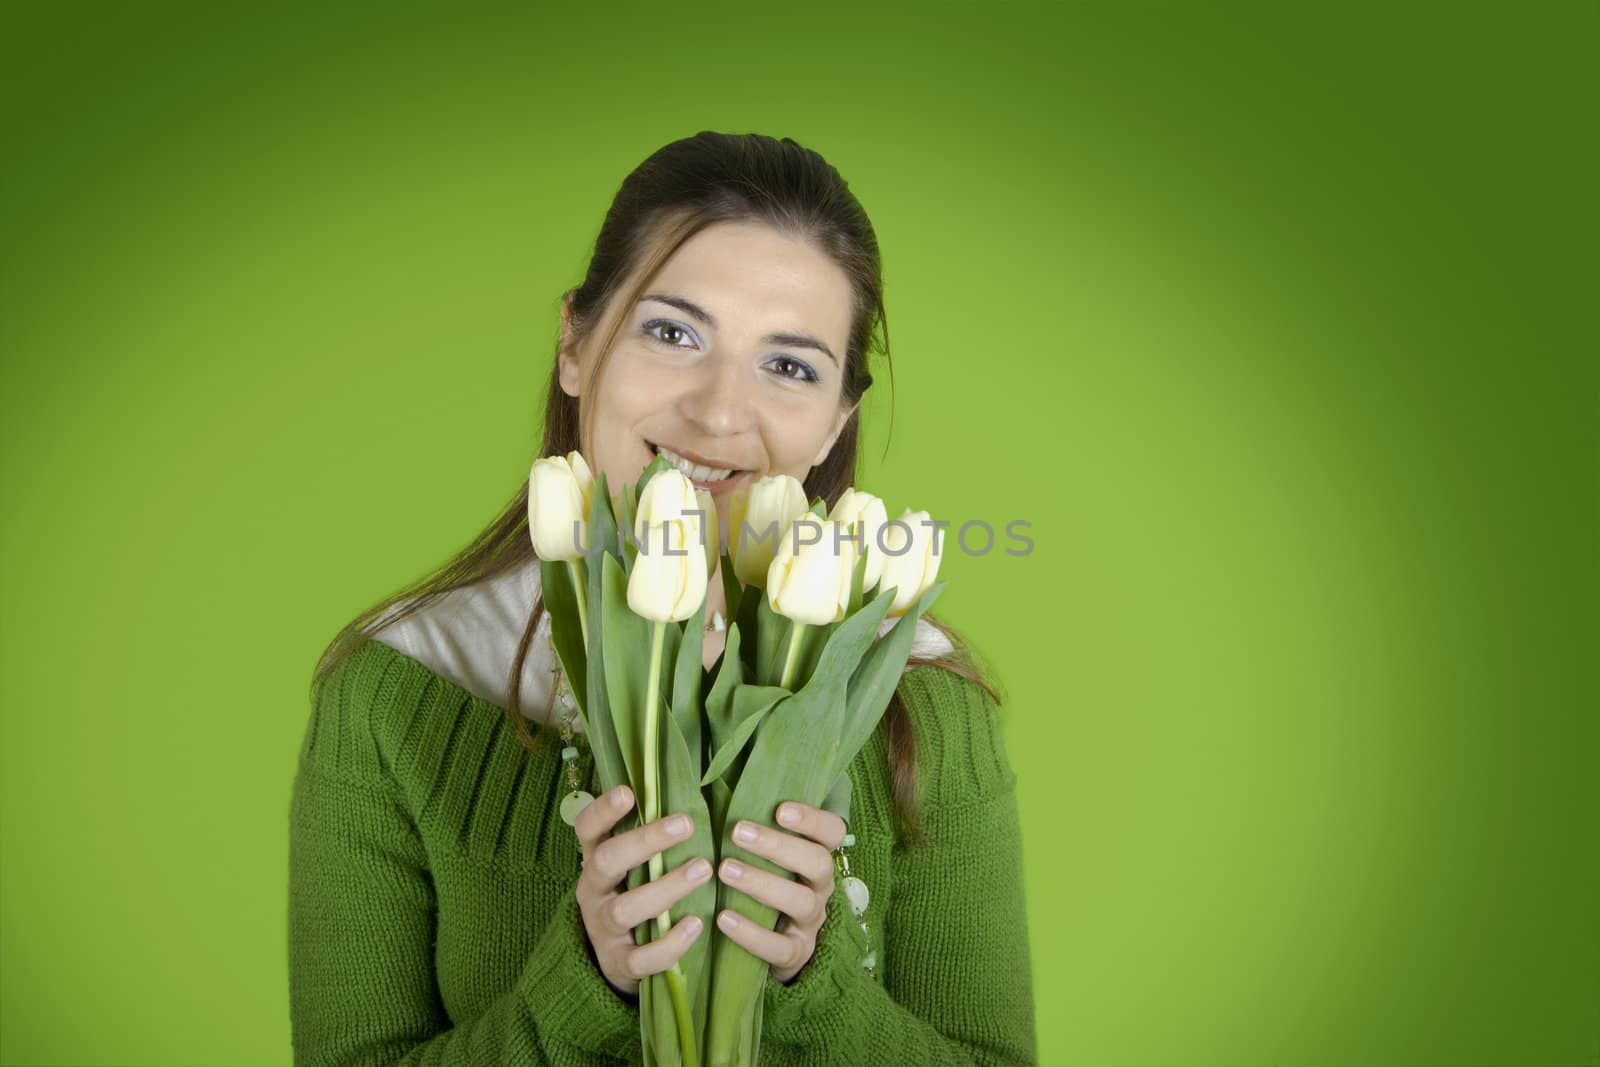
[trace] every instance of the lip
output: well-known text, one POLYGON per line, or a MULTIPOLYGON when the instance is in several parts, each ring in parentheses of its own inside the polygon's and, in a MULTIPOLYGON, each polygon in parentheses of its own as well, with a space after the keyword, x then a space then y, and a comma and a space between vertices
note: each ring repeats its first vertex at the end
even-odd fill
MULTIPOLYGON (((672 446, 666 446, 671 451, 699 465, 721 469, 733 469, 729 477, 718 481, 702 481, 691 478, 691 483, 698 488, 715 493, 725 493, 753 475, 752 471, 734 469, 728 463, 717 461, 710 461, 695 453, 672 446)), ((656 455, 657 442, 644 441, 652 456, 656 455)))
MULTIPOLYGON (((737 473, 741 470, 727 461, 709 459, 699 454, 674 446, 662 446, 696 464, 715 469, 730 469, 737 473)), ((645 441, 646 445, 651 448, 652 452, 662 443, 645 441)))

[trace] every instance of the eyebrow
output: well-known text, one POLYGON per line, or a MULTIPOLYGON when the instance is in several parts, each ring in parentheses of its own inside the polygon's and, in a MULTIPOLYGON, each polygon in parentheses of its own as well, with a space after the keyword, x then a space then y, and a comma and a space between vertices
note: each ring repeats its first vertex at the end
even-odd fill
MULTIPOLYGON (((675 307, 713 329, 718 327, 713 316, 698 305, 684 298, 660 293, 643 296, 640 301, 655 301, 675 307)), ((762 343, 814 349, 826 354, 837 366, 839 361, 832 351, 822 342, 808 335, 788 333, 773 333, 762 338, 762 343)))

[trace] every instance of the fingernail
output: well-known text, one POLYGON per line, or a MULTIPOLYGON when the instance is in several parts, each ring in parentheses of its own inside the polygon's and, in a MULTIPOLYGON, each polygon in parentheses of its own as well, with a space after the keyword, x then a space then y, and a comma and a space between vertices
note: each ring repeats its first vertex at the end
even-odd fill
POLYGON ((736 841, 747 844, 755 842, 756 837, 756 831, 754 827, 748 823, 740 823, 735 830, 733 836, 736 841))
POLYGON ((778 814, 778 819, 781 824, 792 827, 797 825, 800 821, 800 814, 797 808, 790 804, 785 804, 780 807, 778 814))
POLYGON ((711 873, 711 865, 704 858, 697 858, 689 864, 688 876, 691 881, 698 882, 703 881, 708 878, 711 873))
POLYGON ((627 806, 628 800, 628 792, 626 788, 619 786, 612 792, 610 800, 611 804, 614 808, 621 809, 627 806))
POLYGON ((719 925, 724 929, 730 931, 737 929, 739 925, 739 920, 733 913, 724 911, 719 917, 719 925))
POLYGON ((687 936, 693 936, 699 932, 701 928, 701 920, 695 916, 689 916, 683 922, 683 927, 687 936))
POLYGON ((741 877, 744 872, 743 866, 736 861, 730 859, 724 862, 723 873, 726 878, 735 880, 741 877))
POLYGON ((667 828, 672 835, 679 837, 686 836, 690 831, 689 821, 686 816, 679 815, 672 818, 668 821, 667 828))

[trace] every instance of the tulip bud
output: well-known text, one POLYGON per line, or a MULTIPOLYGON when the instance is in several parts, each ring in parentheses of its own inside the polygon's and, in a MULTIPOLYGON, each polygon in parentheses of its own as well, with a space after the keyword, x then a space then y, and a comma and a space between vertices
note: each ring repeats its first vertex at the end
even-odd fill
POLYGON ((898 519, 886 523, 882 533, 884 561, 878 587, 882 591, 894 586, 896 593, 888 613, 889 617, 901 616, 934 583, 940 564, 941 552, 935 550, 934 536, 939 529, 931 524, 929 513, 925 511, 911 511, 908 507, 898 519))
POLYGON ((842 619, 847 609, 852 571, 856 558, 856 551, 844 528, 835 520, 802 515, 784 533, 766 577, 766 591, 772 611, 799 623, 810 625, 825 625, 842 619))
POLYGON ((855 524, 854 546, 858 556, 864 552, 866 559, 863 582, 863 592, 876 588, 883 568, 883 556, 878 544, 878 534, 886 519, 886 507, 881 499, 869 493, 849 488, 840 497, 829 515, 847 528, 855 524))
POLYGON ((740 485, 731 496, 729 503, 729 551, 737 578, 745 585, 762 586, 783 541, 789 537, 790 524, 798 517, 807 513, 809 505, 801 482, 789 475, 770 475, 740 485))
POLYGON ((653 622, 683 621, 694 615, 704 601, 707 585, 705 553, 701 551, 697 540, 699 524, 693 515, 651 524, 646 530, 629 576, 627 594, 629 608, 636 614, 653 622))
POLYGON ((539 559, 554 561, 579 559, 588 552, 587 518, 595 481, 580 452, 573 450, 566 457, 554 456, 537 459, 530 470, 528 486, 528 513, 530 538, 539 559))
POLYGON ((681 472, 672 468, 663 468, 650 478, 637 502, 634 518, 634 535, 637 542, 642 543, 647 526, 653 526, 665 521, 682 517, 698 522, 700 518, 694 513, 701 508, 692 481, 681 472))

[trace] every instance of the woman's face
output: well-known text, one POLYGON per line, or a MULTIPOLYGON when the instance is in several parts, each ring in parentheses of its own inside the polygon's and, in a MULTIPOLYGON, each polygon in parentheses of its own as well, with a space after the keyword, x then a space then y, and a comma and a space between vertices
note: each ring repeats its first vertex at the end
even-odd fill
MULTIPOLYGON (((636 480, 661 447, 701 467, 684 470, 695 484, 714 493, 719 515, 726 517, 728 496, 740 484, 766 475, 787 474, 800 480, 825 459, 853 408, 841 408, 844 354, 850 327, 852 292, 846 273, 824 253, 760 223, 727 222, 711 225, 686 241, 667 261, 634 307, 628 308, 596 396, 581 396, 598 353, 564 343, 559 359, 561 388, 593 408, 591 469, 604 472, 611 490, 636 480)), ((564 337, 571 337, 563 308, 564 337)))

